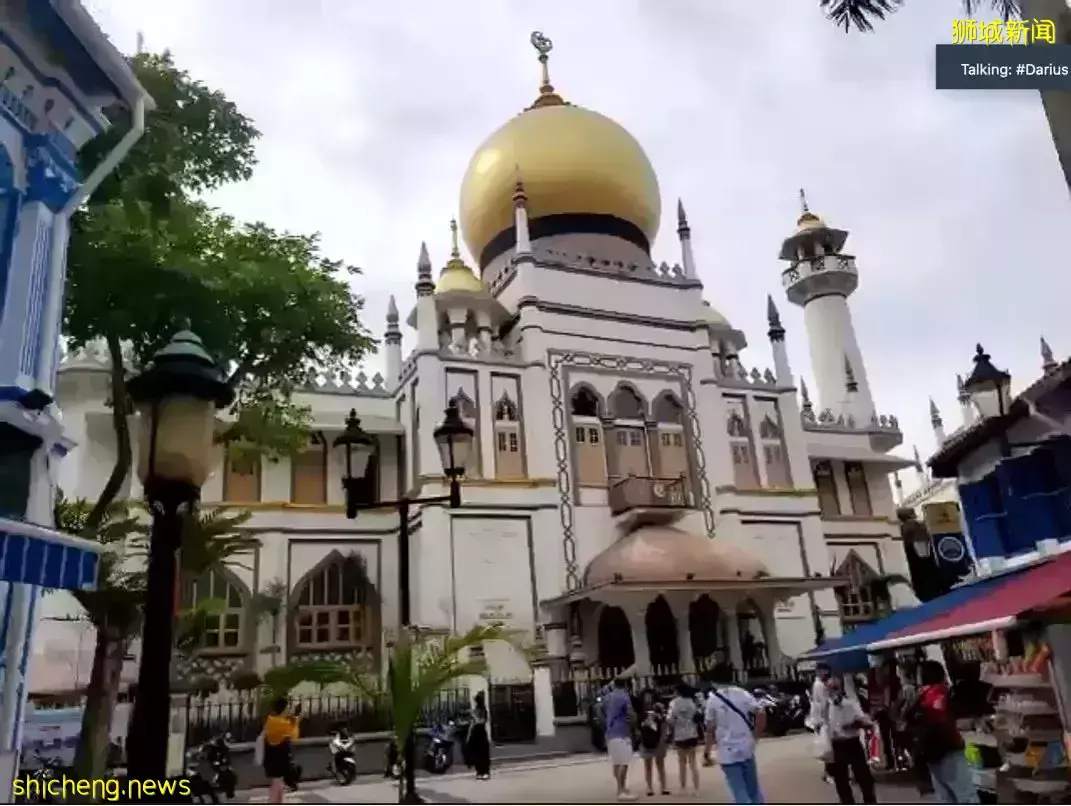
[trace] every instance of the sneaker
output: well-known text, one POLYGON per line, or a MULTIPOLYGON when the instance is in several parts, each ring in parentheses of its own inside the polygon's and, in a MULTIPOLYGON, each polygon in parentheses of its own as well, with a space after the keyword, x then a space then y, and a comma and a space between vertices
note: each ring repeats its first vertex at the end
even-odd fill
POLYGON ((638 796, 626 790, 618 793, 617 800, 621 802, 633 802, 638 800, 638 796))

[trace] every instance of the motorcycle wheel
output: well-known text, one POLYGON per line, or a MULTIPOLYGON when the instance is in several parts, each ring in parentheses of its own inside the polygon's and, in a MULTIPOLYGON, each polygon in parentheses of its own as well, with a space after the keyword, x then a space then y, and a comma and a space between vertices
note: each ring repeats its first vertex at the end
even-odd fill
POLYGON ((440 774, 445 774, 450 768, 452 764, 452 756, 445 751, 441 751, 436 753, 435 760, 436 773, 440 774))
POLYGON ((344 786, 352 784, 356 777, 356 768, 352 765, 344 765, 340 767, 332 766, 332 773, 334 778, 339 785, 344 786))

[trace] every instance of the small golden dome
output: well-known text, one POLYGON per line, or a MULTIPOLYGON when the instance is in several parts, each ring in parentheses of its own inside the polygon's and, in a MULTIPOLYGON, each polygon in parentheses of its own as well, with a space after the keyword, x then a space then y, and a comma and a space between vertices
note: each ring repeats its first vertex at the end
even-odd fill
MULTIPOLYGON (((462 231, 469 249, 481 266, 496 255, 484 253, 493 239, 514 226, 515 209, 514 194, 519 177, 523 182, 530 222, 549 216, 572 214, 590 214, 613 217, 634 226, 649 245, 657 233, 661 214, 661 200, 657 177, 642 147, 623 127, 603 115, 562 101, 545 76, 539 97, 534 105, 499 128, 479 147, 469 163, 461 186, 460 211, 462 231)), ((543 37, 538 46, 543 64, 551 43, 543 37)))
POLYGON ((822 219, 809 211, 806 211, 797 219, 797 228, 801 231, 822 228, 826 226, 822 219))
POLYGON ((462 292, 474 294, 485 294, 486 288, 483 282, 463 260, 460 256, 458 241, 457 221, 451 220, 452 244, 451 257, 441 272, 435 288, 436 295, 454 292, 462 292))

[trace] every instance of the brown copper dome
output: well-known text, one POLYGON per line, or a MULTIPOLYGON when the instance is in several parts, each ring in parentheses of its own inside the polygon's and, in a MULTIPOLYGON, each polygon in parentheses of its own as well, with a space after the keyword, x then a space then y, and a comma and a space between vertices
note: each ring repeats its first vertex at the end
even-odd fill
POLYGON ((670 526, 650 525, 641 527, 619 539, 590 562, 585 572, 584 583, 587 587, 619 582, 737 581, 763 578, 770 575, 762 563, 745 551, 722 540, 708 538, 670 526))

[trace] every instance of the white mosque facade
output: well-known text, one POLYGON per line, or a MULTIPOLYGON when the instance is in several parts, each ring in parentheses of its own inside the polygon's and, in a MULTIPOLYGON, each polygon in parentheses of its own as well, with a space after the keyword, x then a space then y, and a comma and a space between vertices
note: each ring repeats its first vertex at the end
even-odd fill
MULTIPOLYGON (((892 607, 912 603, 889 473, 910 464, 888 453, 902 441, 897 421, 876 409, 848 301, 861 276, 844 231, 827 225, 806 207, 770 263, 771 287, 779 272, 782 287, 767 301, 772 368, 744 364, 745 336, 705 300, 684 208, 676 209, 679 262, 655 264, 650 253, 661 219, 661 194, 655 174, 640 145, 616 122, 561 99, 545 72, 537 101, 493 133, 472 158, 461 191, 459 230, 475 265, 462 261, 457 227, 450 256, 436 278, 429 250, 420 248, 404 354, 402 320, 392 298, 383 341, 386 376, 317 377, 298 397, 313 413, 308 449, 289 460, 246 466, 226 459, 203 489, 203 503, 250 511, 260 550, 188 587, 187 595, 228 601, 188 674, 226 675, 303 657, 338 657, 361 653, 383 661, 398 614, 398 513, 389 507, 344 517, 341 461, 330 446, 352 408, 379 442, 365 490, 378 500, 446 492, 432 431, 453 399, 476 434, 475 456, 466 470, 460 509, 424 505, 411 518, 413 623, 459 632, 480 621, 502 621, 546 648, 545 663, 558 670, 579 666, 691 669, 717 661, 742 669, 775 668, 810 647, 892 607), (813 383, 789 364, 778 304, 803 307, 813 383), (286 592, 281 619, 273 625, 256 614, 255 596, 267 588, 286 592)), ((114 462, 104 354, 90 349, 67 356, 59 372, 59 398, 75 448, 61 465, 59 484, 68 496, 95 497, 114 462)), ((93 642, 84 625, 54 619, 77 608, 56 593, 35 644, 31 678, 38 690, 67 689, 86 684, 93 642)), ((485 647, 494 679, 528 679, 532 673, 512 647, 485 647)), ((548 41, 535 37, 545 67, 548 41)), ((135 478, 127 494, 142 495, 135 478)))

